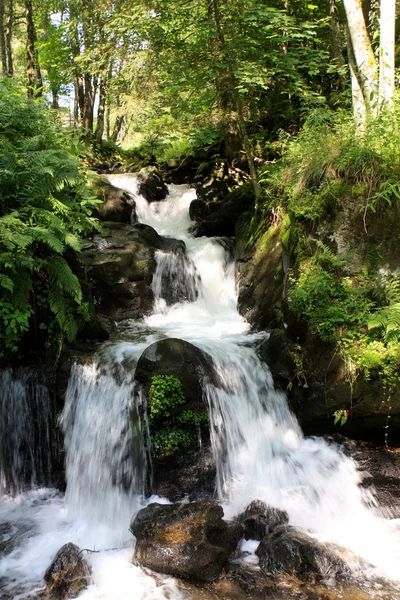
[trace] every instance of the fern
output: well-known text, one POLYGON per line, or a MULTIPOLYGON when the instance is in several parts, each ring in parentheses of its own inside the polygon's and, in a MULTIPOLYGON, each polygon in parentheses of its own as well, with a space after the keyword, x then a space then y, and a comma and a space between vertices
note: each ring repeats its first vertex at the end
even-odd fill
POLYGON ((377 311, 370 316, 367 323, 369 330, 375 330, 379 329, 383 330, 384 338, 386 342, 394 339, 398 340, 400 337, 400 303, 396 303, 377 311))
POLYGON ((89 316, 86 306, 82 301, 82 292, 78 279, 71 269, 66 257, 72 257, 81 250, 79 236, 89 232, 97 227, 95 220, 91 217, 91 208, 94 202, 85 190, 85 182, 80 170, 80 164, 76 158, 65 150, 67 144, 63 132, 48 121, 40 105, 16 94, 10 84, 7 88, 0 86, 0 334, 1 343, 0 358, 4 358, 7 352, 17 352, 22 338, 30 328, 32 314, 39 311, 41 321, 45 321, 41 335, 49 335, 58 346, 57 339, 65 337, 72 342, 78 330, 78 324, 89 316))

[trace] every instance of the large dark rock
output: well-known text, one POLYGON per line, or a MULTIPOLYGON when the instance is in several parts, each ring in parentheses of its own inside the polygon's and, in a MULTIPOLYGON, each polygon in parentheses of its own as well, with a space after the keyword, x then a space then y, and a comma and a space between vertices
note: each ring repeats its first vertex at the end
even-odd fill
POLYGON ((51 600, 62 600, 71 598, 75 598, 90 584, 91 576, 91 568, 87 560, 83 557, 79 547, 72 543, 67 543, 59 550, 50 566, 47 570, 44 576, 47 586, 45 590, 45 596, 51 600))
POLYGON ((147 397, 154 376, 172 376, 180 381, 184 397, 184 402, 170 408, 167 416, 162 415, 149 420, 149 431, 153 448, 162 445, 169 451, 156 450, 153 460, 152 491, 175 501, 188 496, 192 499, 200 499, 212 497, 215 483, 215 466, 210 447, 208 412, 208 405, 203 393, 203 381, 215 377, 211 358, 197 347, 181 339, 169 338, 150 345, 142 354, 137 364, 135 378, 142 387, 147 397), (176 447, 163 442, 168 435, 177 440, 176 447))
POLYGON ((254 192, 251 184, 245 183, 222 196, 222 198, 217 200, 213 199, 209 201, 203 198, 198 199, 192 202, 190 208, 190 217, 197 222, 196 229, 196 235, 201 236, 222 236, 229 237, 235 235, 235 227, 237 220, 241 214, 248 210, 254 201, 254 192))
POLYGON ((205 377, 212 378, 213 369, 212 360, 209 356, 197 347, 183 340, 175 338, 166 338, 149 346, 142 354, 138 362, 134 378, 145 386, 147 390, 150 386, 152 377, 156 375, 173 375, 181 381, 184 393, 191 407, 204 406, 202 381, 205 377))
POLYGON ((165 505, 151 504, 140 511, 131 525, 131 530, 137 539, 135 558, 140 564, 160 572, 195 581, 213 581, 218 577, 227 563, 229 556, 235 549, 242 535, 242 527, 237 523, 224 521, 222 507, 215 500, 188 504, 165 505))
POLYGON ((238 283, 239 291, 238 303, 240 313, 255 327, 259 329, 268 329, 282 326, 282 303, 286 295, 286 287, 288 271, 288 256, 281 239, 281 227, 279 223, 273 226, 265 220, 249 212, 241 215, 236 224, 237 258, 238 283))
POLYGON ((141 169, 137 176, 138 178, 138 193, 144 197, 149 202, 162 200, 168 195, 168 189, 166 185, 163 181, 161 175, 156 167, 152 166, 148 166, 141 169))
POLYGON ((244 530, 244 536, 246 540, 252 539, 261 541, 267 534, 272 532, 279 526, 287 524, 289 520, 288 514, 286 512, 271 506, 266 505, 265 503, 259 500, 255 500, 247 506, 244 512, 237 517, 238 522, 241 524, 244 530))
POLYGON ((155 254, 156 250, 160 250, 183 253, 186 245, 181 241, 162 237, 152 227, 142 224, 128 225, 106 222, 101 235, 95 235, 83 244, 83 259, 86 269, 96 312, 111 317, 117 321, 130 318, 138 318, 150 313, 153 305, 153 294, 151 288, 152 277, 156 267, 155 254))
POLYGON ((297 528, 285 525, 278 527, 275 531, 263 538, 256 552, 259 558, 260 568, 265 574, 275 576, 287 575, 296 577, 305 580, 318 580, 332 578, 347 578, 350 574, 350 568, 343 558, 345 549, 333 544, 324 544, 318 541, 305 532, 297 528))
POLYGON ((93 212, 94 216, 103 221, 122 223, 130 223, 135 220, 134 200, 126 191, 112 186, 108 182, 106 177, 97 176, 92 174, 89 179, 89 186, 91 190, 100 202, 94 206, 93 212))

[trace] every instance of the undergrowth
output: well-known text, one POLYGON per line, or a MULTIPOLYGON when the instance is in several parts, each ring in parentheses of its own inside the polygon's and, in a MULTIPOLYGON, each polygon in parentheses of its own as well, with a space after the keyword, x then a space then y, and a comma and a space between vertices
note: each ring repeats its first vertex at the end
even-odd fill
MULTIPOLYGON (((378 376, 382 382, 389 416, 392 397, 399 382, 400 354, 400 275, 396 269, 384 268, 385 241, 394 239, 397 231, 390 229, 400 197, 400 148, 398 141, 400 126, 400 108, 397 104, 391 111, 383 112, 370 124, 364 137, 357 136, 350 116, 323 111, 312 114, 299 134, 288 142, 282 160, 267 165, 261 176, 264 187, 264 215, 279 214, 279 218, 290 220, 288 245, 296 260, 291 269, 288 296, 290 310, 307 324, 309 332, 323 342, 330 343, 343 358, 350 387, 361 377, 366 380, 378 376), (336 241, 329 233, 335 229, 328 225, 345 209, 357 235, 353 245, 340 253, 336 241)), ((342 413, 336 420, 344 421, 342 413)))

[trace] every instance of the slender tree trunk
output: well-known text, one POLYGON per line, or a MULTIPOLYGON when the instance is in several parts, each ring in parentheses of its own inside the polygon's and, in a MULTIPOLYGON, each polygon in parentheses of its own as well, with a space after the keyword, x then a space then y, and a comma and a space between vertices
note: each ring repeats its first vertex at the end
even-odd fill
POLYGON ((364 97, 364 101, 368 112, 373 115, 376 115, 378 84, 378 70, 371 43, 368 34, 363 13, 361 0, 343 0, 346 13, 347 20, 352 49, 354 54, 356 69, 356 75, 364 97))
POLYGON ((106 137, 107 141, 110 141, 110 105, 108 101, 106 109, 106 118, 105 116, 106 124, 106 137))
POLYGON ((97 123, 95 135, 97 141, 98 141, 100 144, 103 138, 104 128, 105 111, 106 97, 106 81, 104 73, 101 77, 99 87, 99 103, 97 115, 97 123))
POLYGON ((25 3, 26 13, 27 37, 26 47, 27 69, 28 82, 27 83, 28 88, 27 93, 28 97, 33 97, 34 95, 35 74, 34 53, 35 37, 33 17, 32 6, 31 0, 27 0, 25 3))
POLYGON ((0 0, 0 47, 1 61, 2 75, 5 76, 7 75, 7 64, 6 47, 5 36, 4 23, 5 9, 4 0, 0 0))
POLYGON ((79 127, 79 95, 77 79, 75 79, 74 86, 74 96, 73 117, 73 127, 76 129, 80 128, 79 127))
POLYGON ((82 117, 82 125, 85 131, 89 134, 93 129, 94 107, 94 94, 92 80, 91 76, 85 72, 84 77, 84 101, 82 117))
POLYGON ((353 52, 350 38, 350 34, 347 27, 348 51, 348 60, 351 80, 352 100, 354 120, 355 121, 357 133, 361 136, 365 135, 367 122, 367 108, 363 92, 361 88, 357 74, 357 68, 353 52))
POLYGON ((53 109, 58 111, 59 109, 59 91, 58 87, 53 85, 51 88, 52 98, 52 107, 53 109))
POLYGON ((124 115, 117 116, 114 125, 113 132, 111 138, 112 142, 115 143, 118 141, 118 138, 125 120, 125 115, 123 114, 124 115))
POLYGON ((381 0, 380 5, 380 44, 379 67, 379 98, 381 103, 391 104, 393 99, 395 80, 395 0, 381 0))
POLYGON ((327 4, 328 12, 330 19, 331 42, 332 52, 332 57, 335 61, 339 67, 343 67, 345 63, 344 57, 342 53, 341 34, 341 28, 336 4, 335 0, 327 0, 327 4))
POLYGON ((13 77, 14 75, 13 57, 12 48, 12 32, 14 16, 13 4, 13 0, 8 0, 8 10, 6 24, 6 51, 7 55, 8 71, 7 73, 9 77, 13 77))

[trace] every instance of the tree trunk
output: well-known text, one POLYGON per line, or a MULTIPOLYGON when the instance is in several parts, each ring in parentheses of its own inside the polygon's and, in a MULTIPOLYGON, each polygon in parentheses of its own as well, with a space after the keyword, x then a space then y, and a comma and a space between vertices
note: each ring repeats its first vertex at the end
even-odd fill
POLYGON ((27 74, 28 78, 27 87, 27 93, 28 97, 33 97, 34 95, 35 74, 34 53, 35 37, 32 6, 31 0, 27 0, 25 3, 26 14, 27 36, 26 48, 27 68, 27 74))
POLYGON ((110 105, 108 101, 106 109, 106 137, 107 141, 110 141, 110 105))
POLYGON ((4 0, 0 0, 0 51, 1 57, 2 73, 3 77, 7 75, 7 67, 6 46, 5 38, 4 21, 5 11, 4 0))
POLYGON ((380 44, 379 67, 379 99, 381 103, 392 104, 395 84, 395 0, 381 0, 380 5, 380 44))
POLYGON ((93 90, 92 79, 89 74, 85 73, 84 76, 84 100, 82 118, 82 125, 88 136, 93 129, 94 107, 94 94, 93 90))
POLYGON ((357 133, 361 136, 365 135, 367 122, 367 108, 364 96, 357 75, 357 68, 351 44, 350 34, 347 28, 348 48, 348 59, 351 79, 352 101, 354 119, 357 133))
POLYGON ((341 30, 338 12, 335 0, 327 0, 328 13, 330 18, 331 43, 332 51, 332 57, 336 63, 339 67, 343 67, 345 65, 345 61, 342 53, 341 34, 341 30))
POLYGON ((12 32, 14 16, 13 5, 13 0, 8 0, 8 11, 6 23, 6 48, 8 68, 7 74, 9 77, 13 77, 14 73, 13 59, 12 46, 12 32))
POLYGON ((377 63, 375 59, 371 43, 368 34, 364 18, 361 0, 343 0, 348 24, 349 34, 352 49, 354 54, 356 69, 355 73, 362 91, 366 108, 370 114, 375 115, 377 107, 378 77, 377 63))
POLYGON ((78 84, 77 79, 75 79, 74 86, 74 96, 73 117, 73 127, 76 129, 80 128, 79 127, 79 97, 78 84))
POLYGON ((99 103, 97 115, 97 123, 95 135, 97 142, 101 143, 103 138, 104 128, 105 111, 106 97, 106 84, 105 75, 103 75, 100 80, 99 89, 99 103))
POLYGON ((52 86, 51 88, 52 98, 52 107, 53 109, 58 111, 59 109, 59 90, 56 86, 52 86))
POLYGON ((124 115, 117 116, 115 121, 112 135, 111 139, 113 143, 117 143, 119 135, 125 120, 125 115, 123 114, 124 115))

